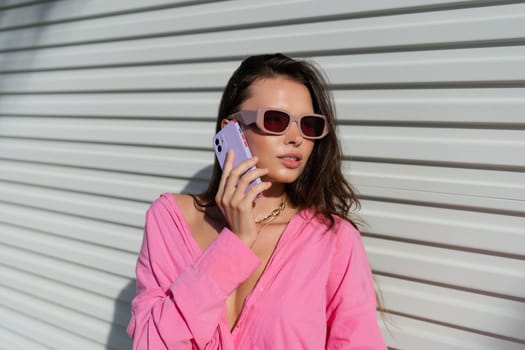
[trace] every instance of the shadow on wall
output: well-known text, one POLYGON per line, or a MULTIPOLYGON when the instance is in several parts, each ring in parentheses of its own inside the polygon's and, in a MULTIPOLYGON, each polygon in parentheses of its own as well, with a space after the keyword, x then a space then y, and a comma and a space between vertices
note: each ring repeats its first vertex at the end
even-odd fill
MULTIPOLYGON (((33 68, 33 61, 37 52, 41 38, 46 29, 46 22, 49 21, 51 11, 57 2, 50 1, 42 2, 37 4, 31 3, 24 5, 13 5, 11 1, 6 1, 0 0, 0 29, 3 33, 3 39, 0 43, 0 50, 19 49, 24 49, 22 59, 14 59, 12 55, 17 56, 19 55, 18 51, 13 51, 11 56, 9 53, 0 54, 0 72, 8 72, 14 70, 25 70, 33 68)), ((1 85, 2 79, 0 79, 0 89, 1 85)))
MULTIPOLYGON (((119 294, 115 302, 114 313, 110 332, 107 339, 106 346, 106 350, 128 350, 132 349, 132 343, 126 332, 126 328, 130 319, 130 307, 131 301, 135 295, 136 281, 134 278, 125 286, 119 294)), ((201 193, 206 187, 212 171, 213 166, 211 165, 202 169, 198 172, 194 176, 181 191, 181 193, 201 193)))
POLYGON ((126 328, 130 319, 130 303, 135 294, 136 279, 132 279, 120 292, 115 302, 114 313, 111 327, 106 344, 106 350, 121 350, 132 349, 132 343, 126 332, 126 328))

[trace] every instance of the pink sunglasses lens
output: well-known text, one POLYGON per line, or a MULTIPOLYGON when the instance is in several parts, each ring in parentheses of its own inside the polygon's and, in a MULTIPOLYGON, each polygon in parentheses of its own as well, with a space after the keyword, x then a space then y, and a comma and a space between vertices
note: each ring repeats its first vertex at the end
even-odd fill
POLYGON ((279 111, 270 110, 265 112, 264 117, 264 128, 269 131, 278 133, 284 131, 287 127, 290 121, 289 115, 283 112, 279 111))
POLYGON ((310 137, 319 137, 322 135, 325 128, 325 121, 323 118, 316 116, 306 116, 301 119, 301 129, 305 136, 310 137))

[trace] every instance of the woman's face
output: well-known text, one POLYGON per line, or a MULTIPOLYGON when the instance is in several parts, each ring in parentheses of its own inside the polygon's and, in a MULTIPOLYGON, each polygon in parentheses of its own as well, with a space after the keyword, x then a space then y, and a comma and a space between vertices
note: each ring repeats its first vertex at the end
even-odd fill
MULTIPOLYGON (((269 172, 262 180, 277 183, 292 183, 300 176, 314 148, 314 141, 302 137, 299 131, 297 123, 292 123, 284 135, 274 135, 266 134, 253 125, 245 128, 245 134, 253 155, 257 156, 259 160, 257 167, 262 168, 268 168, 269 172)), ((273 107, 286 110, 293 116, 314 112, 312 101, 309 91, 304 85, 284 77, 272 77, 255 81, 249 88, 249 98, 242 103, 240 109, 245 110, 253 110, 264 107, 273 107)))

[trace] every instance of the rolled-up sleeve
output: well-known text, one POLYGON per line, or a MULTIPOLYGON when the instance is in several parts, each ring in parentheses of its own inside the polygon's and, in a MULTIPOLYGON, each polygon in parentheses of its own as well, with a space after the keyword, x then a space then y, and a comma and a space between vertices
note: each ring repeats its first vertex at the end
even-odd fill
POLYGON ((137 294, 132 303, 132 317, 127 330, 133 341, 134 349, 201 349, 216 341, 218 327, 228 295, 256 269, 260 262, 255 254, 229 230, 224 229, 197 260, 186 266, 178 254, 183 247, 169 246, 174 241, 168 236, 181 234, 181 228, 168 219, 169 214, 162 205, 154 203, 147 212, 143 241, 136 266, 137 294))

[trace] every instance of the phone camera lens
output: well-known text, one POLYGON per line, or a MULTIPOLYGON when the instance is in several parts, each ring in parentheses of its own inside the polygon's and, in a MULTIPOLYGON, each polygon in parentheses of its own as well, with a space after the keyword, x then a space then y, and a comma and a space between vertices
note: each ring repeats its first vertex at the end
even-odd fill
POLYGON ((220 141, 219 143, 219 139, 215 139, 215 145, 219 145, 220 141))
POLYGON ((222 147, 219 145, 217 148, 218 152, 221 152, 222 151, 222 147))

